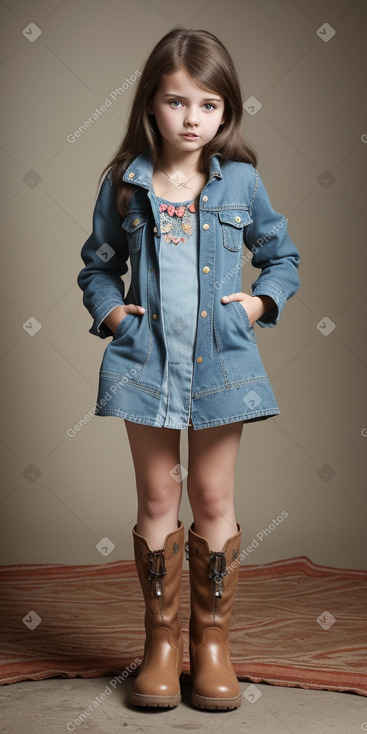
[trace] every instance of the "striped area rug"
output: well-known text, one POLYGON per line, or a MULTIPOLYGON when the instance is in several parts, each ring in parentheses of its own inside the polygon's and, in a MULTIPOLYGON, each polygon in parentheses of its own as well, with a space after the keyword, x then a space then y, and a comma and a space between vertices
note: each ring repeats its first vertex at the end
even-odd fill
MULTIPOLYGON (((367 571, 334 568, 317 565, 306 557, 297 557, 261 565, 242 566, 232 620, 230 639, 233 663, 239 679, 276 685, 351 692, 367 696, 367 571)), ((144 640, 144 604, 133 561, 121 561, 102 565, 75 566, 55 565, 17 565, 0 567, 0 604, 1 626, 0 649, 0 683, 7 684, 24 680, 39 680, 55 676, 92 678, 110 675, 135 674, 142 656, 144 640)), ((188 571, 183 571, 180 612, 184 640, 184 674, 189 675, 188 637, 189 599, 188 571)))

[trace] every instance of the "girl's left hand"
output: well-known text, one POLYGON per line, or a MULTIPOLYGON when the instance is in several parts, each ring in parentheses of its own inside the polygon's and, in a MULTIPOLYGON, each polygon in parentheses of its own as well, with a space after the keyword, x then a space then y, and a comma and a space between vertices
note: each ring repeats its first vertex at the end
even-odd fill
POLYGON ((242 292, 237 292, 221 298, 221 302, 225 304, 234 301, 239 301, 246 311, 250 322, 251 326, 262 316, 275 305, 273 299, 268 296, 252 296, 242 292))

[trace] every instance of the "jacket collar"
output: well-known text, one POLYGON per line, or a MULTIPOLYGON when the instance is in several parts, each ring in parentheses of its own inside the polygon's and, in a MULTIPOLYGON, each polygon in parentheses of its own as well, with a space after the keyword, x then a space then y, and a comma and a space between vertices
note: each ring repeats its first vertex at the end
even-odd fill
MULTIPOLYGON (((123 181, 144 187, 153 190, 152 178, 154 167, 152 156, 149 148, 147 148, 133 160, 124 173, 122 177, 123 181)), ((221 168, 218 156, 215 155, 211 157, 209 164, 209 182, 214 177, 222 178, 221 168)))

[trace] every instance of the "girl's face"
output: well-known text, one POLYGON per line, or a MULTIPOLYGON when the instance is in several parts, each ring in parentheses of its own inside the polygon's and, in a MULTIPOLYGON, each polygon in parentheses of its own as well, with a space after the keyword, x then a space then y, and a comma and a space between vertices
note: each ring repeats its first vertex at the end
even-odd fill
POLYGON ((214 137, 218 130, 220 124, 224 122, 224 100, 222 96, 210 90, 204 90, 198 86, 183 66, 175 72, 162 75, 160 84, 152 101, 146 110, 154 115, 163 140, 172 150, 172 146, 182 152, 198 151, 214 137))

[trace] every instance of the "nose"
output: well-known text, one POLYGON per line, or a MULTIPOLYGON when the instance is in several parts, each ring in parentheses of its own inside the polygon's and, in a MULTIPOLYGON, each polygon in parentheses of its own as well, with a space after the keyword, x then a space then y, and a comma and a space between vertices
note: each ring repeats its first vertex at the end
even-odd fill
POLYGON ((198 123, 198 114, 196 109, 192 106, 191 106, 187 108, 187 110, 185 118, 185 124, 190 126, 199 124, 198 123))

